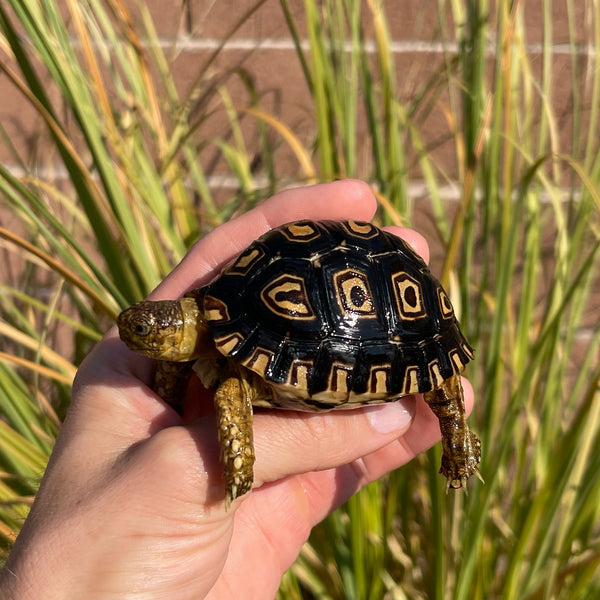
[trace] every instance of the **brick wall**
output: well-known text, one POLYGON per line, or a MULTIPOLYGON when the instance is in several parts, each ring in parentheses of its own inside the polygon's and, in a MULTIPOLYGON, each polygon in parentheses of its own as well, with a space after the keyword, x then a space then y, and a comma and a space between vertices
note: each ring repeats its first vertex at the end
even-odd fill
MULTIPOLYGON (((307 142, 313 127, 312 104, 280 5, 277 0, 268 0, 249 16, 227 42, 214 66, 220 69, 240 64, 251 74, 262 97, 265 108, 279 117, 307 142)), ((233 28, 256 4, 255 0, 192 0, 167 3, 157 0, 147 0, 146 4, 153 19, 179 89, 184 93, 214 51, 233 28)), ((433 76, 442 63, 442 40, 438 23, 438 2, 431 0, 389 0, 385 2, 397 71, 398 88, 402 99, 409 99, 426 79, 433 76)), ((37 162, 49 176, 60 176, 61 171, 46 153, 45 132, 37 116, 14 87, 0 76, 0 119, 15 147, 19 149, 26 163, 37 162)), ((572 58, 570 54, 566 3, 555 2, 553 19, 555 88, 553 92, 552 108, 561 119, 561 132, 565 147, 569 147, 572 58)), ((456 172, 454 143, 448 139, 448 126, 442 110, 434 110, 421 125, 425 142, 438 147, 435 156, 442 168, 451 173, 456 172)), ((539 71, 541 64, 542 0, 530 0, 525 3, 527 41, 533 70, 539 71)), ((579 44, 579 67, 584 69, 588 56, 587 44, 590 36, 585 19, 585 3, 577 2, 573 20, 579 44)), ((303 16, 303 1, 293 0, 290 4, 302 30, 303 16)), ((0 162, 17 168, 5 144, 0 144, 0 162)), ((207 128, 207 135, 218 132, 224 123, 217 116, 207 128)), ((140 21, 137 1, 129 1, 135 20, 140 21)), ((490 71, 494 65, 494 40, 490 40, 490 71)), ((364 20, 368 37, 372 29, 368 17, 364 20)), ((288 156, 290 173, 295 169, 295 162, 288 156)), ((59 106, 60 101, 54 90, 48 88, 59 106)), ((583 95, 590 92, 582 88, 583 95)))

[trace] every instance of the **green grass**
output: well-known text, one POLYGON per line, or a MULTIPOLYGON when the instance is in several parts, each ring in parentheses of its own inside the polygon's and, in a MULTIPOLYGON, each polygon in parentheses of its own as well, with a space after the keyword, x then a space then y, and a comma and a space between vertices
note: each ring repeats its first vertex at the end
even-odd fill
MULTIPOLYGON (((600 9, 587 5, 584 22, 575 22, 576 4, 568 0, 569 128, 556 106, 558 72, 552 48, 557 33, 549 0, 541 1, 540 52, 530 52, 523 3, 439 2, 436 38, 444 49, 435 75, 399 74, 382 3, 349 0, 305 1, 306 31, 300 29, 287 2, 280 1, 313 100, 314 143, 303 145, 291 126, 266 111, 250 74, 240 68, 215 74, 205 67, 185 95, 178 93, 147 13, 142 28, 134 29, 120 1, 67 2, 69 30, 53 1, 11 0, 0 7, 0 31, 14 58, 0 62, 4 84, 14 86, 41 119, 70 180, 67 191, 39 175, 45 164, 25 165, 16 147, 13 160, 26 174, 18 177, 0 165, 0 200, 19 219, 21 230, 0 228, 4 248, 24 263, 18 280, 0 286, 0 538, 6 553, 29 507, 67 405, 74 368, 121 307, 141 297, 158 282, 198 236, 277 190, 281 183, 277 159, 279 147, 287 146, 298 160, 300 182, 354 176, 371 182, 381 202, 380 221, 411 224, 416 212, 426 209, 433 215, 433 242, 446 248, 439 270, 461 315, 463 327, 478 354, 468 373, 477 394, 471 427, 482 436, 484 485, 472 482, 468 494, 446 494, 438 473, 439 447, 363 491, 318 527, 281 586, 279 598, 408 598, 591 599, 600 596, 600 326, 597 315, 600 254, 600 68, 600 9), (208 183, 210 172, 196 160, 208 148, 218 153, 240 185, 227 204, 216 200, 208 183), (451 142, 457 172, 443 171, 435 144, 426 134, 428 119, 441 117, 447 128, 436 139, 451 142), (217 112, 228 115, 229 135, 206 140, 202 126, 217 112), (429 201, 415 204, 408 195, 411 180, 423 181, 429 201), (261 148, 251 148, 240 121, 253 118, 261 148), (457 201, 444 200, 444 187, 456 178, 461 193, 457 201), (261 155, 265 187, 257 187, 252 155, 261 155), (231 100, 230 83, 242 82, 247 98, 231 100), (40 278, 51 292, 42 300, 34 295, 40 278), (411 94, 406 94, 404 76, 412 76, 411 94)), ((2 144, 13 147, 1 128, 2 144)))

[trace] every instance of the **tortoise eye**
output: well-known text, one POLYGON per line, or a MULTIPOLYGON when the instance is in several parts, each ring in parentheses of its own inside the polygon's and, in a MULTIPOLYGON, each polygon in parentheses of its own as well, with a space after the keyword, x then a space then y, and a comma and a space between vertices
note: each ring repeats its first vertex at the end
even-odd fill
POLYGON ((142 337, 146 336, 150 333, 150 329, 149 325, 144 323, 140 323, 135 326, 135 332, 138 336, 142 337))

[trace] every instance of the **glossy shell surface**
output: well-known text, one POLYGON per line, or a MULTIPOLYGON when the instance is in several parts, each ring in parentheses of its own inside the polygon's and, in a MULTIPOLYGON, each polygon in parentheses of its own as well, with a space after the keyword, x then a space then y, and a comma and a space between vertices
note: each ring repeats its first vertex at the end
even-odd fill
POLYGON ((421 258, 403 240, 368 223, 298 221, 272 230, 253 243, 212 283, 202 289, 203 309, 219 352, 261 376, 277 393, 270 405, 311 410, 341 408, 390 400, 404 395, 430 391, 455 374, 460 372, 473 356, 472 349, 461 332, 448 296, 421 258))

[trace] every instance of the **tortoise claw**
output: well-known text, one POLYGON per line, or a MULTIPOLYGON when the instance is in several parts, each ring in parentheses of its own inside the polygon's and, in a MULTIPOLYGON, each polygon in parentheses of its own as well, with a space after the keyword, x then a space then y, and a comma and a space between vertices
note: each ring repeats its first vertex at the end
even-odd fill
POLYGON ((224 468, 224 476, 226 484, 226 494, 225 503, 226 509, 237 498, 251 490, 253 479, 253 466, 255 458, 253 444, 253 414, 251 400, 249 391, 246 387, 245 382, 236 377, 232 377, 225 380, 218 388, 215 395, 215 404, 218 421, 218 433, 221 450, 221 458, 224 468))

